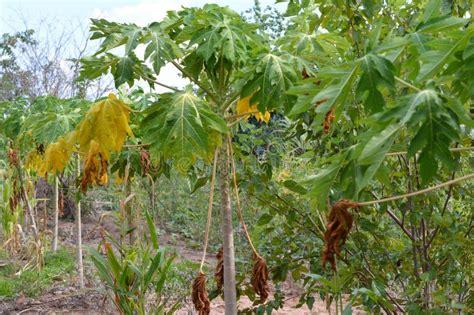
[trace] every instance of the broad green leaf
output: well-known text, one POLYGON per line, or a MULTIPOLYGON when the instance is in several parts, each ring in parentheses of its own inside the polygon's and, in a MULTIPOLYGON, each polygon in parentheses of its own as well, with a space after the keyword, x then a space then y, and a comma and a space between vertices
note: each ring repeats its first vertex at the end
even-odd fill
POLYGON ((154 23, 147 28, 144 38, 144 41, 147 46, 146 46, 144 55, 144 59, 151 61, 154 71, 157 76, 160 72, 161 68, 165 65, 168 60, 181 57, 182 53, 178 46, 162 31, 160 25, 156 23, 154 23))
POLYGON ((233 64, 237 64, 244 61, 248 58, 248 40, 251 30, 256 27, 243 21, 241 16, 227 7, 222 7, 211 4, 207 4, 201 9, 195 9, 185 21, 185 25, 181 32, 180 36, 185 38, 190 36, 189 46, 197 46, 195 51, 197 55, 203 58, 205 63, 214 67, 221 57, 233 64))
POLYGON ((416 30, 422 33, 433 33, 447 30, 453 28, 459 28, 467 24, 468 20, 452 16, 444 16, 442 17, 438 17, 434 18, 419 26, 416 30))
POLYGON ((92 33, 91 39, 95 39, 104 38, 99 49, 95 54, 95 55, 112 50, 113 49, 120 46, 125 45, 125 54, 131 53, 138 45, 142 40, 143 30, 135 24, 129 24, 112 22, 102 19, 91 19, 92 24, 90 29, 92 33))
POLYGON ((432 18, 438 16, 442 3, 443 0, 428 0, 428 1, 424 9, 424 11, 422 17, 422 21, 425 23, 432 18))
POLYGON ((107 73, 111 67, 115 66, 119 61, 117 57, 111 54, 106 54, 97 58, 96 56, 85 57, 81 59, 81 64, 82 64, 79 78, 77 79, 82 80, 87 79, 92 80, 98 78, 103 75, 107 73))
POLYGON ((158 158, 162 156, 175 160, 175 164, 181 172, 186 172, 193 163, 198 158, 208 159, 212 156, 213 150, 220 142, 221 134, 227 133, 227 127, 223 119, 211 111, 207 104, 200 98, 195 95, 190 86, 185 91, 176 93, 163 95, 161 99, 154 105, 145 112, 146 116, 142 123, 146 141, 151 144, 151 153, 158 158))
POLYGON ((319 106, 316 107, 316 113, 325 114, 329 110, 335 106, 338 107, 342 107, 352 86, 352 84, 355 78, 359 68, 357 65, 351 65, 347 72, 344 72, 345 76, 341 77, 340 81, 336 84, 332 85, 318 93, 312 100, 313 103, 317 103, 322 102, 319 106))
POLYGON ((286 93, 297 79, 297 75, 291 64, 288 61, 288 56, 280 56, 270 53, 261 57, 255 67, 255 72, 251 73, 251 77, 242 90, 241 98, 254 94, 250 102, 252 104, 256 103, 260 112, 264 112, 273 109, 283 109, 287 112, 293 104, 293 97, 286 93))
POLYGON ((390 61, 380 56, 372 54, 368 54, 359 60, 362 72, 357 88, 357 93, 368 93, 365 104, 369 112, 376 112, 381 110, 384 106, 385 102, 383 97, 377 87, 382 85, 386 87, 391 91, 394 91, 395 87, 394 74, 394 67, 390 61))
POLYGON ((306 194, 307 192, 307 190, 302 186, 295 181, 291 180, 287 180, 283 182, 284 186, 288 189, 299 194, 306 194))
POLYGON ((442 50, 431 50, 424 53, 419 57, 423 63, 417 78, 418 81, 422 81, 428 79, 432 77, 441 71, 443 67, 449 60, 453 55, 455 51, 459 49, 459 47, 464 45, 471 36, 470 32, 466 32, 466 35, 462 36, 460 39, 455 42, 451 43, 450 48, 442 50))
POLYGON ((316 199, 321 207, 324 207, 326 204, 326 199, 328 195, 329 190, 331 186, 335 180, 340 170, 343 165, 343 161, 346 154, 340 154, 337 156, 333 156, 330 164, 325 167, 321 169, 314 175, 307 178, 304 182, 309 185, 310 189, 308 194, 316 199))
POLYGON ((364 164, 371 164, 380 160, 380 156, 377 155, 380 154, 380 149, 384 147, 388 143, 393 142, 393 139, 397 134, 402 127, 402 125, 396 123, 388 126, 383 130, 376 135, 377 136, 372 137, 364 147, 358 159, 359 163, 364 164))
POLYGON ((112 67, 112 73, 114 77, 115 87, 117 88, 124 83, 128 83, 132 87, 134 78, 133 67, 137 62, 137 58, 131 54, 120 58, 117 64, 112 67))
POLYGON ((298 94, 302 94, 298 99, 296 104, 288 114, 290 116, 294 116, 310 109, 311 107, 316 106, 316 113, 324 115, 333 107, 343 107, 345 101, 354 81, 359 68, 358 64, 350 64, 342 67, 327 69, 331 70, 321 74, 321 80, 325 80, 325 78, 332 79, 331 83, 323 88, 318 88, 315 84, 311 94, 311 83, 304 81, 303 86, 293 88, 288 92, 298 94), (301 93, 297 90, 303 88, 308 92, 301 93), (318 94, 314 95, 315 91, 318 94))

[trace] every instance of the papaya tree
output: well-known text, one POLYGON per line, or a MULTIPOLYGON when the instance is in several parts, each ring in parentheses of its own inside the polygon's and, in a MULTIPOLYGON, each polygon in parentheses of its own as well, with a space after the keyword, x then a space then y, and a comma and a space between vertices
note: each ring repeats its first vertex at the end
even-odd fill
POLYGON ((222 145, 238 121, 252 114, 267 119, 270 111, 290 112, 294 97, 285 93, 300 76, 301 71, 293 61, 290 55, 270 45, 268 38, 257 30, 257 26, 244 21, 241 16, 227 7, 209 4, 201 8, 186 8, 180 11, 170 11, 164 19, 144 27, 101 20, 92 20, 91 39, 102 39, 101 45, 94 55, 82 59, 82 78, 93 79, 109 72, 113 75, 116 87, 126 83, 130 86, 145 81, 152 89, 157 85, 168 88, 170 92, 160 94, 158 100, 143 111, 144 118, 140 126, 143 143, 148 145, 153 159, 169 161, 180 173, 186 174, 199 159, 209 163, 217 150, 219 155, 218 174, 221 203, 224 267, 224 294, 227 314, 236 314, 235 268, 231 196, 230 190, 231 184, 228 146, 222 145), (190 84, 181 90, 159 81, 159 73, 167 63, 176 68, 183 77, 189 80, 190 84), (237 108, 239 98, 241 106, 237 108))
POLYGON ((33 104, 34 112, 27 116, 22 126, 23 141, 29 141, 33 148, 28 154, 26 158, 26 167, 37 172, 37 175, 44 177, 48 180, 48 173, 53 176, 54 188, 53 192, 54 218, 54 226, 52 244, 52 250, 55 252, 58 246, 58 227, 60 194, 59 193, 59 179, 58 177, 63 170, 55 166, 57 156, 51 156, 51 149, 48 150, 48 145, 53 143, 62 136, 70 132, 77 124, 81 116, 81 112, 90 103, 84 100, 74 99, 65 100, 54 97, 39 97, 34 100, 33 104), (43 155, 46 155, 46 161, 42 161, 43 155))

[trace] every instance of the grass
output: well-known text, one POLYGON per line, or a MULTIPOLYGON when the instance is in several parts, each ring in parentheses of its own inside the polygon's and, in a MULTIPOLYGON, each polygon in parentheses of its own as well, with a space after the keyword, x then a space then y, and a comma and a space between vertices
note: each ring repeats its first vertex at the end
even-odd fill
POLYGON ((13 263, 0 268, 0 298, 9 297, 14 297, 22 293, 28 297, 34 297, 39 295, 48 289, 54 282, 63 280, 68 277, 70 273, 74 270, 75 263, 74 256, 68 251, 64 249, 60 249, 55 253, 49 252, 45 254, 44 260, 45 264, 41 271, 32 270, 28 270, 21 272, 21 265, 13 263))

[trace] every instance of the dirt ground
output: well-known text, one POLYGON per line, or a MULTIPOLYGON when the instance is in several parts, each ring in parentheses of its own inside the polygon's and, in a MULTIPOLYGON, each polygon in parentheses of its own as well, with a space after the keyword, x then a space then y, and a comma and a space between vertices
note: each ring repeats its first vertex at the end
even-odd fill
MULTIPOLYGON (((21 296, 15 299, 4 300, 0 299, 0 314, 79 314, 83 315, 96 314, 118 314, 111 302, 107 299, 99 284, 94 282, 93 271, 90 266, 85 270, 86 280, 86 289, 80 290, 70 284, 61 283, 53 286, 44 294, 36 298, 28 298, 21 296)), ((298 302, 298 296, 301 292, 301 288, 290 282, 284 285, 285 294, 288 298, 285 302, 284 308, 273 312, 273 314, 280 315, 286 314, 290 315, 335 314, 335 310, 327 311, 325 303, 317 297, 311 311, 305 306, 301 308, 295 308, 298 302)), ((159 243, 172 248, 178 253, 177 260, 186 259, 196 262, 200 261, 201 252, 187 248, 184 242, 175 240, 171 243, 169 235, 161 235, 159 243)), ((98 220, 83 219, 83 244, 89 246, 96 246, 101 239, 98 220)), ((60 221, 59 233, 61 244, 68 246, 74 246, 74 223, 60 221)), ((119 233, 111 217, 103 217, 102 225, 108 232, 117 236, 119 233)), ((219 298, 211 301, 211 314, 224 314, 224 302, 219 298)), ((183 306, 176 314, 181 315, 187 315, 196 314, 191 303, 183 306)), ((244 297, 239 300, 239 309, 249 308, 252 304, 248 298, 244 297)), ((353 314, 364 314, 366 313, 354 311, 353 314)))

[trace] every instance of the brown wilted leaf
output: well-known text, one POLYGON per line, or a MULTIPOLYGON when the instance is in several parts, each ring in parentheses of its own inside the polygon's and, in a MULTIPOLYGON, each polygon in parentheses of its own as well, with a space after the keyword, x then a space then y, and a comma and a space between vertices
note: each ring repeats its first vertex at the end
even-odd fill
POLYGON ((143 176, 147 175, 150 171, 151 165, 150 153, 145 148, 141 147, 140 150, 140 164, 143 176))
POLYGON ((224 281, 224 277, 223 258, 223 247, 221 247, 216 255, 217 262, 216 267, 215 275, 215 279, 218 291, 221 291, 223 286, 224 281))
POLYGON ((199 272, 198 276, 194 279, 192 290, 192 300, 195 307, 199 315, 206 315, 210 314, 210 302, 206 288, 206 277, 204 273, 199 272))
POLYGON ((11 147, 8 151, 8 161, 11 166, 16 167, 19 165, 19 160, 17 151, 15 149, 11 149, 11 147))
POLYGON ((62 217, 64 216, 64 194, 63 190, 61 190, 59 196, 58 200, 59 216, 62 217))
POLYGON ((254 255, 254 261, 251 280, 251 284, 256 294, 260 295, 260 303, 264 303, 269 295, 269 286, 268 284, 269 274, 267 265, 264 259, 260 256, 254 255))
POLYGON ((334 204, 330 212, 328 221, 324 235, 325 245, 322 255, 322 263, 324 268, 328 261, 331 265, 332 270, 336 271, 336 255, 340 258, 340 246, 344 245, 347 239, 347 237, 353 224, 353 219, 352 214, 347 210, 350 208, 358 208, 358 203, 348 200, 340 200, 334 204))
POLYGON ((92 140, 90 146, 89 151, 87 154, 85 163, 83 176, 81 182, 81 188, 82 192, 86 191, 88 186, 94 184, 105 185, 108 181, 108 176, 107 172, 108 162, 105 155, 99 150, 99 145, 96 141, 92 140))
POLYGON ((335 119, 335 117, 333 109, 331 109, 326 113, 325 118, 323 122, 323 128, 324 134, 328 134, 330 129, 331 124, 335 119))

